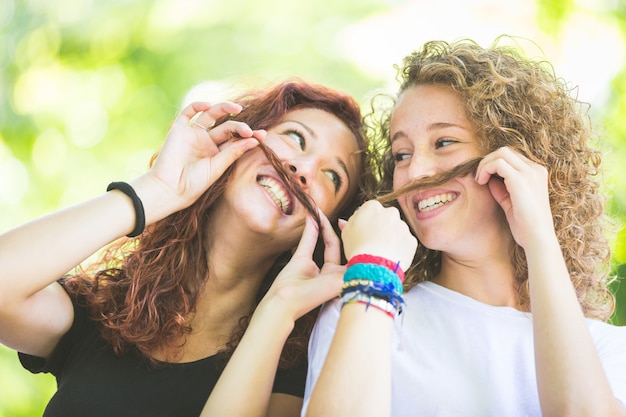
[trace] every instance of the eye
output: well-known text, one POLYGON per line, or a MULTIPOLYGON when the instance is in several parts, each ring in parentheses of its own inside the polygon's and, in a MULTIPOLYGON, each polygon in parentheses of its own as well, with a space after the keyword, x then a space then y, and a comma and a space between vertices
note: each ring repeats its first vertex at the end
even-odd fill
POLYGON ((404 152, 397 152, 392 154, 394 161, 397 163, 411 158, 411 154, 404 152))
POLYGON ((304 135, 300 132, 294 129, 291 129, 287 131, 286 130, 285 134, 294 140, 302 150, 305 150, 306 146, 306 141, 304 135))
POLYGON ((452 139, 446 138, 440 138, 442 139, 438 139, 435 144, 435 148, 437 149, 448 146, 452 144, 457 143, 457 141, 452 139))
POLYGON ((336 171, 332 170, 329 170, 325 172, 328 177, 330 178, 334 185, 335 191, 336 192, 338 192, 341 187, 343 183, 343 181, 340 175, 336 171))

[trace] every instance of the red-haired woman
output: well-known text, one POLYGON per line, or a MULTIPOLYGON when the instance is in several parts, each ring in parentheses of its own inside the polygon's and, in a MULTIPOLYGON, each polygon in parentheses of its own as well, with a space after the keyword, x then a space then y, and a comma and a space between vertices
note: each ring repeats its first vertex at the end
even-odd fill
POLYGON ((49 372, 57 376, 58 390, 46 408, 45 416, 198 416, 203 409, 209 415, 298 415, 303 395, 308 329, 307 313, 338 293, 341 283, 340 244, 328 220, 348 215, 363 199, 363 191, 373 179, 359 108, 352 98, 328 88, 290 80, 221 104, 192 103, 176 118, 164 144, 147 173, 128 183, 113 182, 101 196, 23 225, 0 236, 0 342, 19 352, 22 365, 32 372, 49 372), (64 276, 66 272, 106 245, 100 263, 64 276), (325 242, 321 263, 313 260, 318 236, 325 242))

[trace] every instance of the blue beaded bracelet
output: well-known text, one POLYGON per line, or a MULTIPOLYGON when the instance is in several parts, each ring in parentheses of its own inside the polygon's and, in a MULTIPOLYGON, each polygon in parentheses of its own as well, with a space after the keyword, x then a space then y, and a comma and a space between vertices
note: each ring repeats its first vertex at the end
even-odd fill
POLYGON ((400 309, 404 302, 403 296, 395 290, 391 284, 386 284, 365 280, 354 280, 344 284, 339 295, 343 299, 347 296, 351 296, 355 294, 362 294, 371 297, 385 300, 391 303, 395 308, 400 309))
POLYGON ((391 284, 398 293, 402 294, 403 290, 401 281, 398 275, 388 268, 387 267, 375 264, 357 263, 347 268, 346 272, 344 274, 344 283, 356 279, 364 279, 385 284, 391 284))

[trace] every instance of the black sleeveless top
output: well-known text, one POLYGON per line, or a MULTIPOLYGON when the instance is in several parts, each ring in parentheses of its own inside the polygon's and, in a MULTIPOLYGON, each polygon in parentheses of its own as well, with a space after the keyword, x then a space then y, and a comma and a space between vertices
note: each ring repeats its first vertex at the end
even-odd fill
MULTIPOLYGON (((100 337, 97 324, 88 318, 86 309, 74 303, 75 316, 73 326, 62 339, 49 360, 20 353, 19 357, 23 367, 33 373, 52 373, 57 379, 57 390, 44 411, 44 417, 136 417, 140 416, 169 417, 199 416, 202 409, 221 373, 221 367, 216 367, 216 357, 212 356, 190 363, 165 363, 154 366, 137 351, 118 357, 107 342, 100 337)), ((303 397, 307 363, 305 358, 301 364, 287 371, 278 371, 272 392, 303 397)))

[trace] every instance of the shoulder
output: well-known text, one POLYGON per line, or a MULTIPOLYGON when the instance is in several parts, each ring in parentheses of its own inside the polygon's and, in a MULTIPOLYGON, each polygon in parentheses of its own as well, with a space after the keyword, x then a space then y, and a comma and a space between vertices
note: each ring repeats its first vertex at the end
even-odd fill
POLYGON ((621 401, 626 403, 626 326, 619 326, 593 319, 587 319, 587 324, 591 334, 608 380, 615 396, 621 401))
POLYGON ((626 326, 620 326, 594 319, 586 319, 586 323, 598 350, 605 348, 614 348, 626 351, 626 326))
POLYGON ((626 373, 626 326, 619 326, 598 320, 592 319, 586 319, 587 325, 599 356, 605 367, 621 368, 626 373))
POLYGON ((65 280, 63 279, 58 281, 67 293, 71 301, 73 310, 73 319, 69 330, 64 334, 60 338, 50 357, 46 358, 23 353, 19 353, 19 358, 23 367, 33 373, 51 373, 56 376, 61 373, 71 353, 82 340, 89 339, 97 339, 99 336, 98 329, 95 322, 89 320, 87 309, 86 310, 84 299, 68 290, 65 280))

